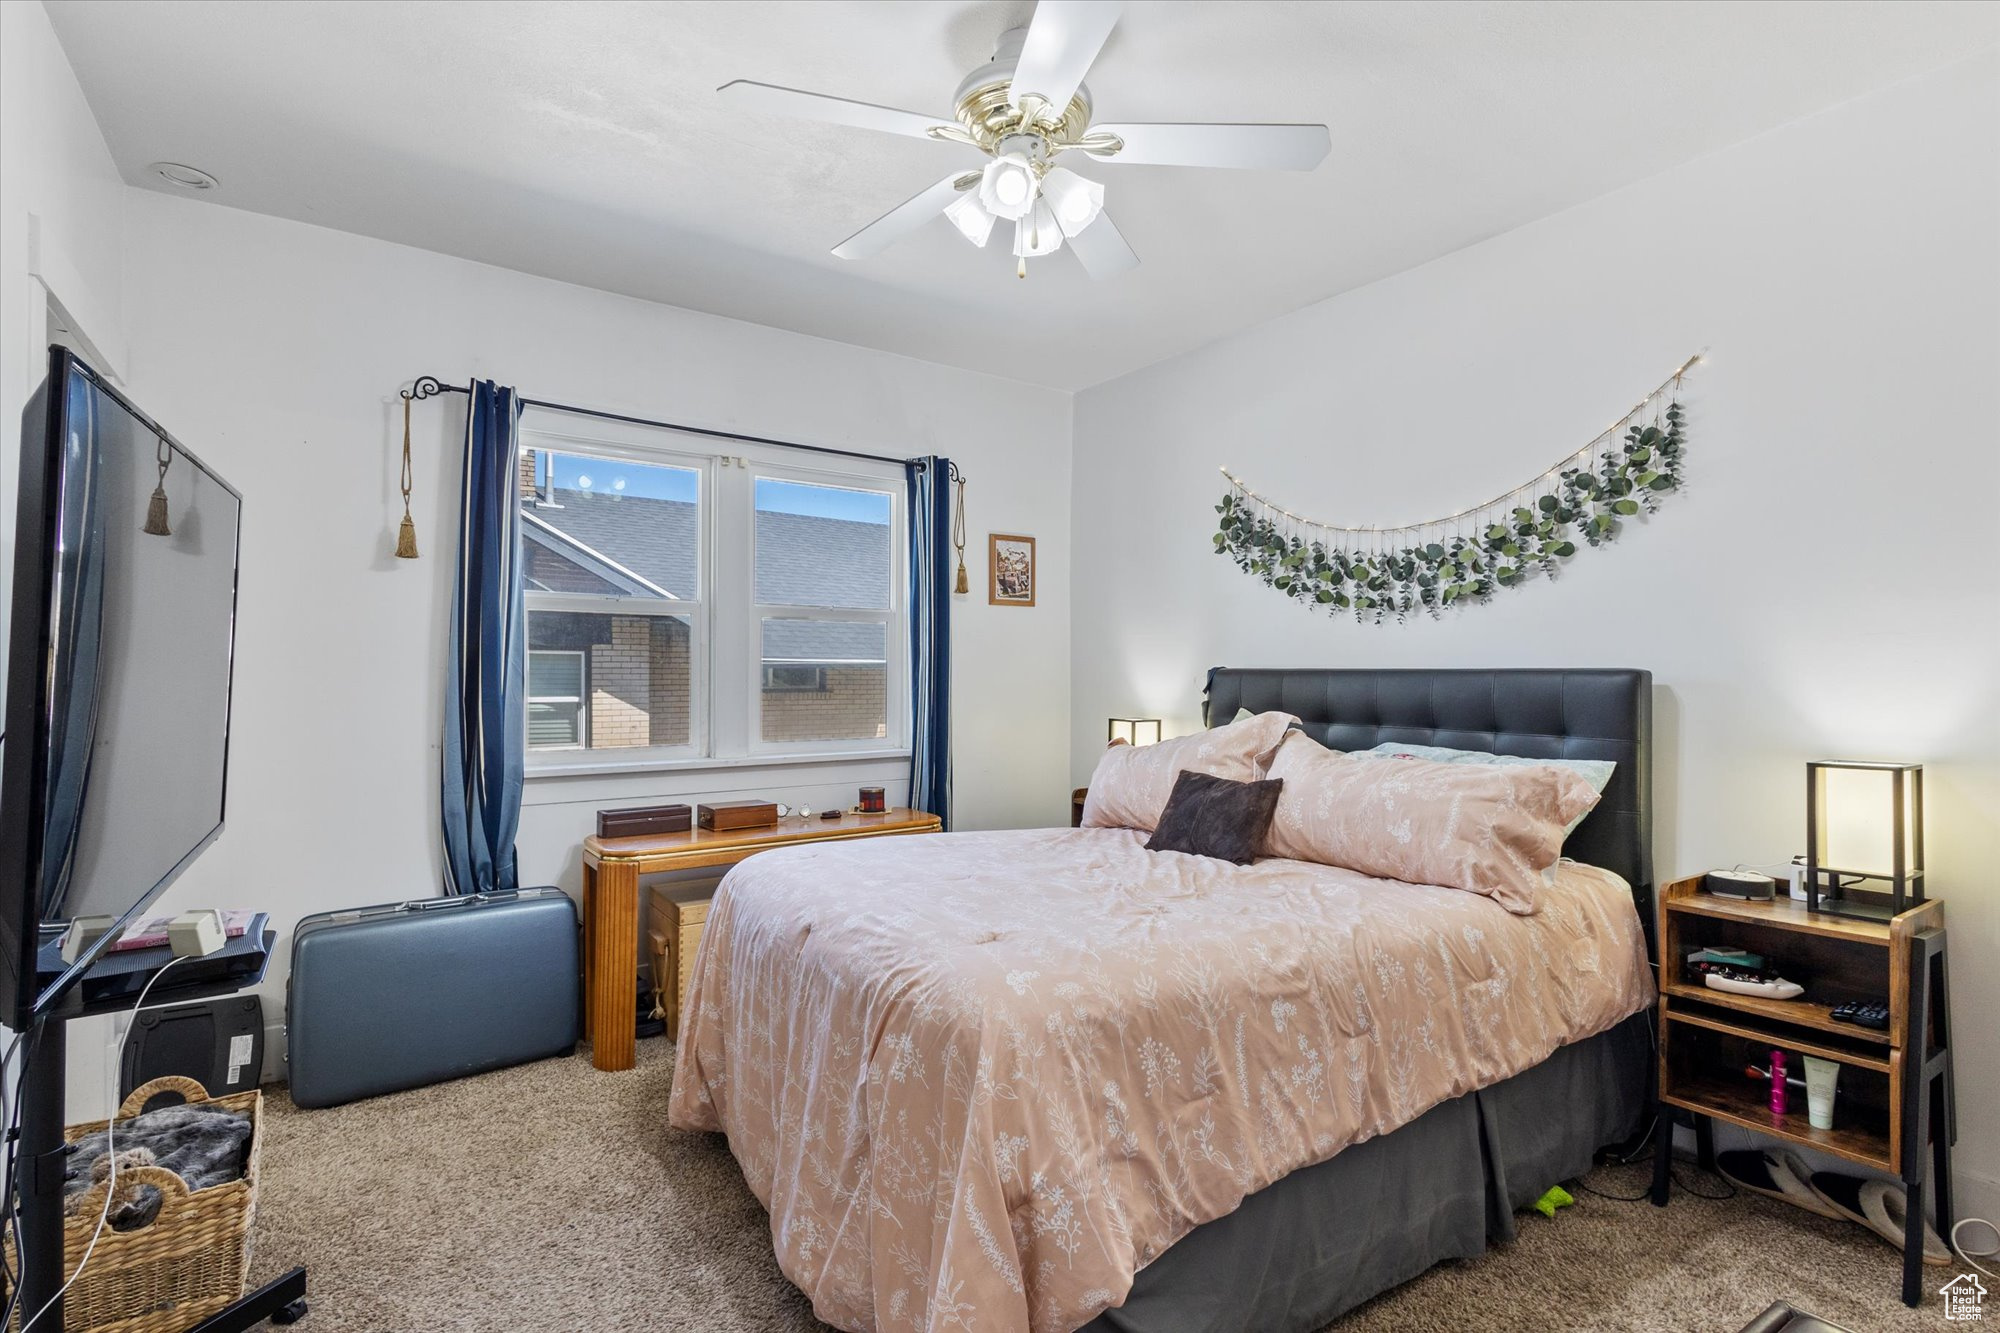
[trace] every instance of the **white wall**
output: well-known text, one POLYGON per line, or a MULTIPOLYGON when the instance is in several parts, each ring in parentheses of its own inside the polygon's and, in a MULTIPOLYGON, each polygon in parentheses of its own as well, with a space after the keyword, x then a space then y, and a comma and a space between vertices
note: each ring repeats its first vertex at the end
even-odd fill
MULTIPOLYGON (((0 5, 0 512, 11 535, 16 498, 18 433, 22 409, 43 373, 48 334, 46 315, 53 295, 83 331, 99 341, 106 372, 122 375, 121 246, 124 186, 69 63, 40 4, 0 5)), ((12 539, 0 544, 0 626, 11 594, 12 539)), ((0 641, 0 664, 7 647, 0 641)))
POLYGON ((1666 877, 1803 850, 1802 763, 1810 757, 1903 757, 1925 761, 1934 892, 1949 900, 1965 1201, 2000 1215, 2000 883, 2000 580, 1995 580, 2000 432, 2000 60, 1989 54, 1797 123, 1634 187, 1079 395, 1076 401, 1072 778, 1086 780, 1109 715, 1164 715, 1173 732, 1198 726, 1202 674, 1211 664, 1361 666, 1628 665, 1652 669, 1657 685, 1658 870, 1666 877), (1287 506, 1333 522, 1399 522, 1452 511, 1532 475, 1590 436, 1695 349, 1712 357, 1689 384, 1689 488, 1607 550, 1583 549, 1556 583, 1536 582, 1434 622, 1364 627, 1312 613, 1248 578, 1210 547, 1223 464, 1287 506))

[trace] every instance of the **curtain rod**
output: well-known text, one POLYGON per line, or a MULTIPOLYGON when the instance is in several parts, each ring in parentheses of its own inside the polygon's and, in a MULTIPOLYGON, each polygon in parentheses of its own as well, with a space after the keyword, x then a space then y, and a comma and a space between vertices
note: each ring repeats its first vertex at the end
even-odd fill
MULTIPOLYGON (((898 457, 781 440, 746 434, 692 426, 537 399, 522 397, 519 401, 524 405, 611 421, 666 429, 712 438, 767 445, 828 455, 898 464, 916 463, 920 468, 927 466, 923 459, 898 457)), ((470 395, 469 387, 441 382, 437 377, 425 375, 417 378, 409 390, 399 390, 399 396, 407 400, 419 401, 447 392, 470 395)), ((951 467, 952 480, 959 480, 961 475, 955 463, 951 467)))

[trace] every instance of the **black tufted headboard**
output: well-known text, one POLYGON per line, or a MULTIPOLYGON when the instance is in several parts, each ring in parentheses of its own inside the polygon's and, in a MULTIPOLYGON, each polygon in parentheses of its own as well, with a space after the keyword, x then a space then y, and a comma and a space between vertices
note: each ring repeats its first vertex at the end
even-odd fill
POLYGON ((1359 752, 1386 741, 1444 746, 1535 758, 1610 759, 1617 765, 1603 799, 1566 842, 1564 855, 1614 871, 1629 882, 1650 937, 1652 918, 1652 673, 1634 669, 1500 669, 1492 670, 1216 668, 1210 671, 1203 716, 1210 725, 1226 724, 1243 707, 1255 712, 1279 710, 1299 716, 1308 736, 1335 749, 1359 752))

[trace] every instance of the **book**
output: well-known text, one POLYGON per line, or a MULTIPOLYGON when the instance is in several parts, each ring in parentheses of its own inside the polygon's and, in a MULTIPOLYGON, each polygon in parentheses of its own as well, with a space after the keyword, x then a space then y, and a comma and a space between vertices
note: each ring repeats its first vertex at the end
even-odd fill
MULTIPOLYGON (((107 953, 162 947, 169 944, 169 925, 176 912, 145 917, 128 927, 118 940, 106 947, 107 953)), ((229 909, 222 912, 226 939, 234 939, 243 936, 257 913, 243 909, 229 909)))

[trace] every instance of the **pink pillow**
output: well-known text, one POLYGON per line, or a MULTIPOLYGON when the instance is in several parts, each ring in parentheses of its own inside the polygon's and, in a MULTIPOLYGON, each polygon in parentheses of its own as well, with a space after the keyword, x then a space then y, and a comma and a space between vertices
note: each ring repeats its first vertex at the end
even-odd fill
POLYGON ((1264 778, 1264 770, 1296 718, 1288 714, 1268 711, 1216 728, 1148 746, 1113 745, 1104 752, 1089 783, 1082 823, 1085 827, 1125 827, 1149 832, 1155 829, 1181 771, 1192 771, 1248 783, 1264 778))
POLYGON ((1286 736, 1266 775, 1285 782, 1264 848, 1269 855, 1342 867, 1373 876, 1424 885, 1442 885, 1491 896, 1508 911, 1533 914, 1544 873, 1558 861, 1568 823, 1594 807, 1600 793, 1580 774, 1553 766, 1480 766, 1413 760, 1373 762, 1331 752, 1299 732, 1286 736))

